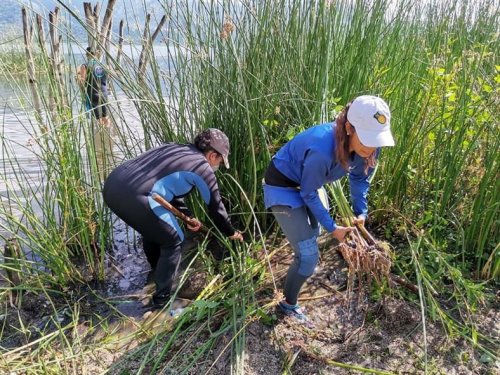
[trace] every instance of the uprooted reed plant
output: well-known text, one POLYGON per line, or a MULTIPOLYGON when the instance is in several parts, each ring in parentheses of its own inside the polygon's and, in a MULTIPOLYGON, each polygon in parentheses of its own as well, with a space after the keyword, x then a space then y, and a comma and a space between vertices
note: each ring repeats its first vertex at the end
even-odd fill
POLYGON ((375 241, 370 241, 370 243, 361 235, 361 231, 356 228, 350 235, 348 240, 339 244, 339 249, 344 259, 348 265, 348 295, 352 294, 354 278, 356 276, 358 280, 358 291, 359 295, 358 302, 360 302, 365 288, 370 286, 373 279, 378 283, 382 283, 386 279, 388 282, 391 269, 392 263, 390 250, 388 246, 383 246, 379 243, 375 241))

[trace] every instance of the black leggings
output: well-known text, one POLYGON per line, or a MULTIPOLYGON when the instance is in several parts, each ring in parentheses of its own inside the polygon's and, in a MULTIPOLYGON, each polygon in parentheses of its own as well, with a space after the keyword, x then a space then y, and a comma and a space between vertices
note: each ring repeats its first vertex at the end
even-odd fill
POLYGON ((172 241, 171 243, 162 245, 149 241, 145 238, 143 238, 143 248, 148 261, 149 262, 154 273, 153 275, 156 286, 156 291, 153 296, 153 302, 157 304, 164 304, 169 300, 175 278, 177 273, 181 258, 181 241, 172 241))
POLYGON ((89 97, 88 104, 87 104, 90 110, 92 110, 93 116, 98 120, 104 117, 108 116, 107 102, 106 98, 97 94, 98 95, 93 95, 89 97))

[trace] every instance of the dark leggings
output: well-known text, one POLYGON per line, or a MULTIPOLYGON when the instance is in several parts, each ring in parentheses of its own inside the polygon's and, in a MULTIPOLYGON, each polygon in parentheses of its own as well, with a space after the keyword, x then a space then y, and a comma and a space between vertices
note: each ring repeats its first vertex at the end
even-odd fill
POLYGON ((153 275, 156 286, 156 291, 153 296, 153 302, 157 304, 163 304, 167 302, 171 295, 172 288, 181 258, 181 241, 174 239, 171 243, 162 245, 146 240, 148 239, 143 238, 143 248, 148 261, 149 262, 154 273, 153 275))
POLYGON ((104 117, 108 116, 107 102, 106 98, 97 94, 98 95, 93 95, 87 99, 87 109, 92 111, 94 117, 98 120, 104 117))

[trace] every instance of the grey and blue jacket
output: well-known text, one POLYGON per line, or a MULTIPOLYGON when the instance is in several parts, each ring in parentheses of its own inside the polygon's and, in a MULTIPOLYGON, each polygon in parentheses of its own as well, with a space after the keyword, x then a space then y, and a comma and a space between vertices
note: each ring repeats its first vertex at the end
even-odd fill
POLYGON ((104 199, 110 208, 130 225, 147 237, 158 237, 150 228, 157 228, 155 222, 158 218, 174 229, 182 240, 184 236, 174 215, 151 198, 151 193, 157 193, 186 215, 193 216, 184 202, 184 197, 196 188, 208 207, 208 214, 220 231, 228 236, 234 235, 235 230, 232 226, 220 195, 215 173, 202 153, 193 145, 184 145, 173 143, 168 143, 143 153, 134 159, 127 161, 112 171, 106 180, 103 190, 104 199))
MULTIPOLYGON (((320 200, 317 190, 325 184, 339 179, 348 174, 354 214, 366 216, 368 211, 367 198, 369 187, 369 178, 374 169, 369 167, 368 174, 365 174, 365 159, 354 153, 349 161, 349 168, 347 172, 337 161, 335 155, 336 144, 335 139, 336 122, 322 124, 312 127, 300 133, 282 147, 273 158, 265 178, 264 191, 264 199, 266 208, 279 205, 283 205, 295 208, 307 205, 317 220, 329 232, 336 230, 336 223, 320 200), (275 178, 278 174, 282 174, 282 178, 275 178)), ((377 157, 380 149, 377 149, 377 157)))

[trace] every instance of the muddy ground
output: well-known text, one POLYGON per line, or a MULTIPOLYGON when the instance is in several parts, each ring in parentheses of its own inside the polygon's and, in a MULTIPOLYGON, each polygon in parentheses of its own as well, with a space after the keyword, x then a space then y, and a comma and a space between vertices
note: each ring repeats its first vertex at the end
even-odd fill
MULTIPOLYGON (((425 372, 425 355, 427 355, 427 372, 435 374, 500 374, 499 362, 477 350, 465 339, 448 337, 439 323, 426 320, 427 345, 425 343, 423 326, 417 297, 413 303, 401 298, 401 294, 411 295, 409 291, 397 286, 382 296, 372 293, 359 294, 355 291, 348 295, 345 289, 347 277, 346 264, 331 242, 324 238, 321 243, 322 259, 314 275, 303 289, 299 300, 316 326, 311 330, 272 309, 268 314, 274 318, 271 323, 259 320, 251 322, 246 329, 245 374, 281 374, 287 371, 294 374, 353 374, 358 372, 353 369, 338 367, 344 364, 402 374, 417 374, 425 372)), ((122 230, 115 240, 115 247, 108 260, 107 283, 75 286, 60 294, 24 295, 21 309, 8 307, 1 316, 2 330, 0 345, 3 351, 14 350, 67 323, 72 315, 72 306, 78 301, 80 321, 76 329, 84 333, 89 327, 105 322, 108 327, 118 323, 120 335, 126 337, 149 317, 142 306, 147 303, 152 287, 144 288, 149 268, 142 252, 140 239, 134 238, 133 233, 122 230)), ((134 373, 140 363, 133 360, 123 360, 123 354, 128 353, 149 337, 139 336, 126 344, 92 353, 85 364, 85 372, 95 374, 104 373, 119 374, 134 373)), ((232 336, 228 333, 219 340, 208 356, 190 370, 190 374, 230 374, 230 350, 223 351, 232 336)), ((498 297, 476 315, 476 319, 481 331, 498 341, 500 330, 498 297)), ((284 242, 281 249, 271 261, 278 285, 282 285, 288 265, 292 262, 292 251, 284 242)), ((205 282, 204 277, 197 274, 192 276, 183 291, 185 297, 194 298, 205 282)), ((191 345, 195 349, 206 341, 204 334, 200 334, 191 345)), ((100 338, 98 332, 86 336, 86 340, 96 343, 100 338)), ((270 284, 260 297, 264 299, 272 296, 272 288, 270 284)), ((197 247, 193 239, 187 244, 187 248, 197 247)), ((160 341, 155 347, 159 352, 162 346, 160 341)), ((161 373, 171 373, 166 366, 161 373)), ((183 343, 175 343, 179 349, 183 343)))
MULTIPOLYGON (((284 316, 275 308, 274 314, 278 319, 272 324, 265 324, 261 321, 251 322, 246 331, 245 374, 282 374, 286 370, 293 374, 351 374, 362 373, 352 368, 342 368, 342 363, 399 374, 422 374, 426 372, 434 374, 499 374, 499 363, 475 350, 468 342, 460 338, 450 339, 439 324, 426 321, 427 346, 425 345, 419 304, 399 298, 401 293, 408 294, 409 290, 399 290, 400 286, 394 285, 392 291, 375 299, 373 294, 354 292, 349 299, 346 290, 347 272, 346 263, 330 241, 324 235, 321 240, 322 258, 314 274, 303 288, 299 301, 314 323, 314 329, 309 329, 292 319, 284 316), (427 350, 427 370, 424 364, 427 350)), ((230 374, 230 352, 220 355, 232 337, 228 335, 213 349, 213 359, 194 367, 190 374, 208 373, 213 374, 230 374)), ((500 334, 498 300, 483 309, 476 317, 482 332, 487 332, 497 340, 500 334)), ((292 249, 286 247, 271 260, 279 286, 283 282, 288 265, 292 262, 292 249)), ((192 347, 200 346, 206 338, 201 337, 192 347)))

